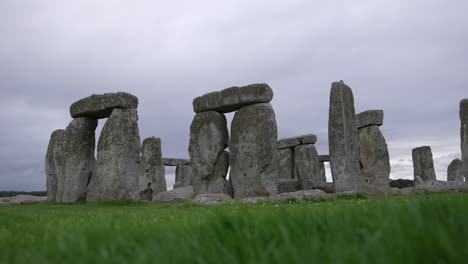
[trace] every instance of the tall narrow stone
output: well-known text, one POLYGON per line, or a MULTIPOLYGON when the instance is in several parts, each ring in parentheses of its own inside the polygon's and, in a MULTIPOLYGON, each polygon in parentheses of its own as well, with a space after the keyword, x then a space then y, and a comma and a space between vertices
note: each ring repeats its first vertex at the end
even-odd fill
POLYGON ((114 109, 110 117, 105 124, 103 128, 99 139, 97 151, 97 163, 95 175, 92 178, 88 187, 87 201, 100 200, 134 200, 138 198, 138 185, 140 170, 140 154, 141 148, 138 124, 138 119, 137 110, 131 109, 114 109))
POLYGON ((450 164, 448 167, 447 172, 447 181, 456 181, 463 182, 464 180, 462 173, 462 161, 459 159, 454 159, 450 164))
POLYGON ((326 182, 326 178, 321 174, 321 169, 320 162, 318 156, 317 150, 313 144, 303 145, 295 147, 295 160, 294 162, 295 178, 299 179, 300 184, 302 188, 301 189, 307 190, 314 189, 326 182))
POLYGON ((330 160, 331 170, 336 192, 349 191, 358 191, 363 181, 360 175, 359 150, 359 146, 356 126, 355 121, 355 111, 353 94, 351 89, 341 81, 332 83, 330 98, 329 121, 329 138, 330 160))
POLYGON ((465 179, 466 182, 468 182, 468 98, 466 99, 461 100, 460 105, 460 109, 461 131, 461 142, 462 162, 462 174, 465 179))
POLYGON ((56 202, 57 190, 57 171, 55 162, 55 158, 57 154, 57 144, 60 138, 64 136, 65 130, 61 129, 54 131, 51 135, 46 155, 45 164, 46 179, 47 193, 47 201, 52 202, 56 202))
POLYGON ((412 150, 412 154, 414 169, 414 177, 419 176, 424 181, 433 180, 437 180, 434 168, 433 158, 431 148, 428 146, 422 146, 412 150))
POLYGON ((144 140, 142 144, 141 163, 141 167, 142 165, 139 181, 139 185, 140 199, 147 200, 151 200, 153 196, 159 193, 167 190, 166 182, 165 177, 165 167, 162 163, 161 146, 161 138, 149 137, 144 140))
POLYGON ((176 167, 175 178, 175 183, 173 187, 173 189, 190 186, 192 185, 192 166, 190 165, 179 165, 176 167))
POLYGON ((272 106, 268 103, 249 105, 241 109, 236 113, 232 122, 230 147, 231 155, 231 175, 235 197, 244 197, 267 196, 277 194, 278 175, 277 138, 277 128, 275 116, 272 106))
POLYGON ((294 149, 288 148, 284 148, 286 149, 279 149, 278 152, 278 179, 293 179, 294 177, 294 149))
POLYGON ((203 194, 224 194, 228 195, 232 197, 233 195, 232 185, 226 178, 229 167, 229 152, 223 151, 219 156, 212 174, 205 178, 197 176, 192 178, 192 184, 191 184, 194 188, 194 193, 203 194))

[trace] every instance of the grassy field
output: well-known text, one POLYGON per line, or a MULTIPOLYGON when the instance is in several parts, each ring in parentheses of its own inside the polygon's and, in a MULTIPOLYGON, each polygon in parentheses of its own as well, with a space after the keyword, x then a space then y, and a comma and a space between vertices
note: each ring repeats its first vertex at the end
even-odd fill
POLYGON ((468 194, 433 194, 392 197, 345 197, 322 201, 292 201, 285 203, 240 204, 236 203, 222 205, 202 206, 191 203, 174 204, 105 202, 74 204, 36 204, 0 206, 0 263, 205 263, 387 263, 468 263, 468 194))

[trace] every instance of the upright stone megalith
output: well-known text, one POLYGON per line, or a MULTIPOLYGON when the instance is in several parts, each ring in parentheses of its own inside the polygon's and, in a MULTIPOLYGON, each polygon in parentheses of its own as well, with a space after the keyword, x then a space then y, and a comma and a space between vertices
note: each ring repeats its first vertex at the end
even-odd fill
POLYGON ((268 196, 277 194, 278 175, 277 138, 277 126, 274 112, 272 106, 268 103, 262 103, 244 107, 236 113, 232 122, 231 131, 231 140, 229 146, 231 153, 231 178, 235 197, 245 197, 268 196))
POLYGON ((145 200, 152 200, 152 197, 160 192, 167 191, 165 176, 165 167, 162 163, 161 144, 161 138, 149 137, 144 140, 142 144, 141 159, 141 171, 139 181, 139 191, 140 199, 145 200))
POLYGON ((460 105, 460 109, 461 131, 461 142, 462 162, 462 174, 465 179, 466 182, 468 182, 468 98, 466 99, 461 100, 460 105))
POLYGON ((295 176, 299 181, 301 189, 308 190, 317 188, 325 183, 326 183, 326 178, 321 172, 321 166, 316 148, 313 144, 308 144, 306 145, 302 145, 295 147, 295 159, 294 164, 295 176))
POLYGON ((332 83, 330 98, 329 119, 329 140, 330 162, 331 170, 336 192, 349 191, 358 191, 363 183, 360 173, 360 162, 359 145, 355 120, 355 116, 354 99, 352 89, 341 81, 332 83))
POLYGON ((462 173, 462 161, 459 159, 454 159, 450 164, 448 167, 447 172, 447 181, 456 181, 463 182, 464 180, 462 173))
POLYGON ((56 202, 57 190, 57 170, 55 161, 57 154, 58 156, 57 144, 65 134, 65 130, 61 129, 54 131, 51 135, 46 155, 45 164, 46 179, 47 193, 47 202, 56 202))
POLYGON ((419 176, 424 181, 433 180, 437 180, 434 168, 433 157, 431 149, 429 146, 422 146, 412 150, 412 154, 414 169, 414 177, 419 176))
POLYGON ((229 137, 227 126, 227 122, 224 114, 214 111, 208 111, 196 114, 192 122, 190 129, 190 136, 189 151, 192 167, 192 184, 195 195, 206 193, 225 193, 232 196, 232 191, 229 191, 230 185, 226 178, 226 174, 229 167, 229 159, 224 159, 225 151, 228 145, 229 137), (211 188, 207 188, 213 185, 214 182, 221 183, 211 188), (215 187, 219 187, 217 190, 215 187))
POLYGON ((192 166, 190 165, 178 165, 177 167, 176 165, 175 180, 175 184, 173 185, 173 189, 190 186, 192 185, 192 166))
POLYGON ((138 196, 140 168, 140 155, 141 147, 138 124, 138 117, 136 109, 114 109, 111 115, 105 124, 103 128, 98 142, 96 171, 92 178, 88 187, 87 201, 102 200, 136 200, 138 196))

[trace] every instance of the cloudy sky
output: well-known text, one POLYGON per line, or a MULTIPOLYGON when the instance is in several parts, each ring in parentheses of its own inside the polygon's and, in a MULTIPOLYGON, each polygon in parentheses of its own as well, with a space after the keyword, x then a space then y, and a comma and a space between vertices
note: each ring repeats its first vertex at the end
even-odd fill
MULTIPOLYGON (((385 109, 385 120, 382 129, 389 145, 392 167, 392 178, 412 178, 411 148, 429 144, 433 151, 438 179, 446 179, 446 168, 451 160, 460 156, 460 139, 458 109, 460 99, 468 97, 468 18, 468 0, 387 0, 311 1, 305 0, 227 1, 123 1, 0 0, 0 124, 0 190, 45 190, 44 158, 50 134, 53 130, 66 127, 71 120, 68 110, 71 103, 94 93, 125 91, 139 96, 140 138, 154 136, 163 138, 163 156, 188 158, 189 125, 193 117, 192 100, 199 95, 237 85, 266 82, 273 88, 275 95, 272 103, 276 112, 279 138, 315 133, 319 140, 317 144, 320 154, 328 153, 327 128, 330 85, 333 81, 344 80, 354 91, 356 112, 372 109, 385 109)), ((173 171, 168 169, 167 178, 169 186, 173 184, 173 171)))

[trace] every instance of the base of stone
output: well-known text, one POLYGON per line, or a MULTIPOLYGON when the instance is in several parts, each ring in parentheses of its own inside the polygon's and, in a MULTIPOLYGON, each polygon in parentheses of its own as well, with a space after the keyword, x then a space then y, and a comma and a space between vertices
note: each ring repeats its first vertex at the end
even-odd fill
POLYGON ((300 187, 298 179, 279 179, 278 182, 278 193, 283 193, 299 191, 300 187))

